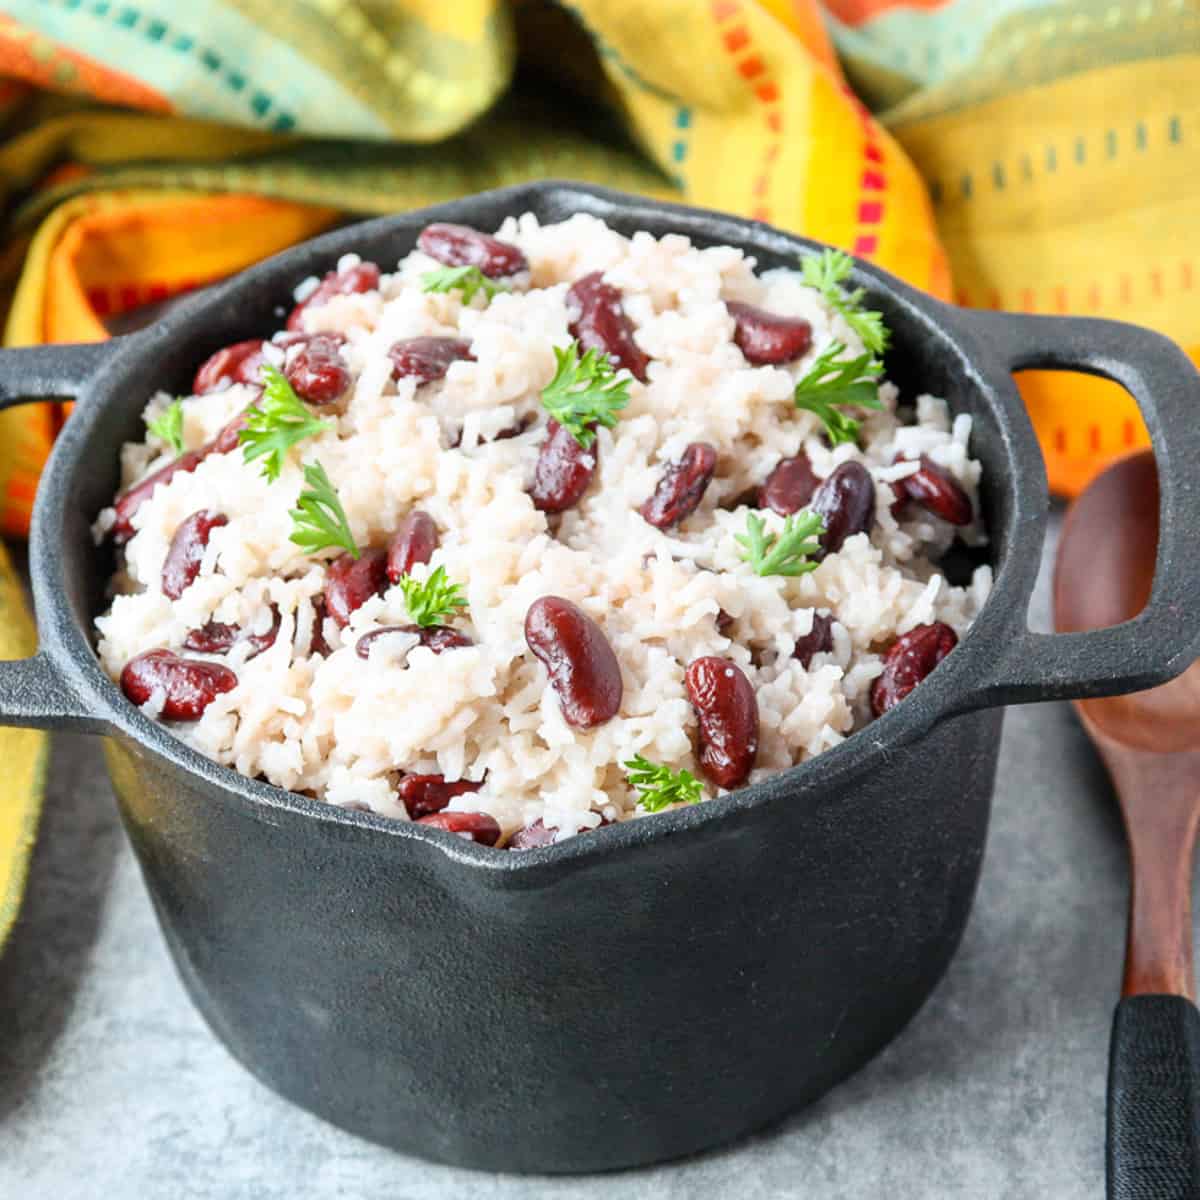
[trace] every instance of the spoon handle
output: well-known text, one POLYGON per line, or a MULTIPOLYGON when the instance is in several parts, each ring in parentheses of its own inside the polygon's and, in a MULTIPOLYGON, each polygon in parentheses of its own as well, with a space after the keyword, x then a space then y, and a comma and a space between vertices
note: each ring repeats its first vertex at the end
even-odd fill
POLYGON ((1188 999, 1173 995, 1137 995, 1124 998, 1116 1009, 1112 1033, 1108 1087, 1107 1158, 1107 1200, 1196 1200, 1200 1195, 1200 1012, 1188 999))

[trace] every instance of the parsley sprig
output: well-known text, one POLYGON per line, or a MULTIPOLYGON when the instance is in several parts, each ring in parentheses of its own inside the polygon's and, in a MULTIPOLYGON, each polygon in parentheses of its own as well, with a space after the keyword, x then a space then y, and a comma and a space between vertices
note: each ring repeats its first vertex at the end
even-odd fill
POLYGON ((318 461, 304 466, 303 471, 306 488, 300 493, 296 508, 288 512, 294 526, 289 539, 310 554, 336 547, 348 552, 357 560, 360 554, 339 498, 321 463, 318 461))
POLYGON ((407 609, 414 622, 422 628, 442 624, 457 615, 459 609, 466 607, 467 601, 461 594, 461 585, 449 581, 442 566, 437 566, 423 583, 407 573, 399 581, 407 609))
POLYGON ((639 792, 639 802, 647 812, 654 813, 674 803, 695 803, 703 799, 703 783, 686 770, 672 771, 669 767, 651 762, 639 754, 622 764, 626 770, 628 781, 639 792))
POLYGON ((767 533, 764 520, 754 512, 747 513, 746 531, 745 535, 735 535, 735 539, 743 548, 741 556, 759 576, 775 575, 798 576, 816 569, 819 564, 810 558, 820 550, 819 542, 815 540, 825 531, 822 516, 806 509, 797 514, 787 516, 780 534, 767 533))
POLYGON ((812 367, 796 385, 794 396, 796 407, 816 414, 824 425, 832 445, 858 442, 859 421, 837 410, 837 406, 850 406, 878 410, 883 407, 877 396, 882 363, 869 352, 854 358, 844 357, 847 348, 840 342, 835 342, 815 361, 812 367))
POLYGON ((618 375, 608 355, 594 348, 587 350, 580 358, 578 342, 572 341, 566 348, 555 347, 556 373, 541 394, 541 403, 548 413, 569 431, 583 449, 588 449, 595 440, 594 424, 612 428, 617 424, 617 414, 629 404, 629 378, 627 374, 618 375))
POLYGON ((459 266, 457 267, 443 267, 423 274, 421 278, 422 290, 427 293, 447 293, 454 290, 461 291, 463 304, 469 304, 476 294, 481 291, 489 302, 497 293, 509 290, 506 286, 484 275, 478 266, 459 266))
POLYGON ((262 395, 257 403, 246 410, 246 426, 239 433, 239 440, 243 447, 244 462, 249 463, 263 457, 262 473, 271 482, 279 478, 288 451, 300 441, 334 428, 333 421, 315 419, 298 397, 286 377, 274 365, 264 364, 261 369, 264 385, 262 395))
POLYGON ((147 422, 147 430, 168 445, 177 457, 183 452, 183 408, 181 400, 176 399, 155 419, 147 422))
POLYGON ((826 249, 819 255, 808 256, 803 260, 802 269, 804 283, 816 289, 831 307, 840 314, 858 335, 866 349, 873 354, 880 355, 886 351, 890 336, 880 312, 866 310, 861 306, 866 292, 861 288, 846 291, 841 285, 853 269, 853 260, 842 251, 826 249))

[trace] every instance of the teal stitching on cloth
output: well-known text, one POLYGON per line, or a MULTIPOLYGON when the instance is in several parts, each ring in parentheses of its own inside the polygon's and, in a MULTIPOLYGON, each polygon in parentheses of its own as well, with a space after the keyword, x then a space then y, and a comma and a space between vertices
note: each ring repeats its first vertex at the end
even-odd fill
MULTIPOLYGON (((164 42, 171 30, 162 19, 148 16, 132 6, 125 5, 116 10, 109 0, 97 0, 90 7, 91 15, 100 19, 112 17, 116 26, 125 31, 138 31, 150 42, 157 44, 164 42)), ((295 127, 295 115, 277 107, 273 98, 266 91, 258 90, 253 93, 249 107, 256 116, 277 132, 285 132, 295 127)), ((220 54, 206 47, 196 51, 195 57, 204 68, 221 78, 230 91, 240 95, 246 86, 245 75, 231 68, 224 68, 220 54)), ((177 31, 169 41, 170 49, 182 54, 190 54, 196 47, 195 38, 189 34, 177 31)), ((45 6, 57 5, 69 11, 79 10, 83 0, 37 0, 45 6)))

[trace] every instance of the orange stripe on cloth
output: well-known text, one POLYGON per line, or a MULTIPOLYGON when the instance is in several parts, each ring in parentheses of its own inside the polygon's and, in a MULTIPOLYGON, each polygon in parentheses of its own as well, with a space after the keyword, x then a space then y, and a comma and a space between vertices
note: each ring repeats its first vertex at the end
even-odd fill
POLYGON ((812 55, 837 75, 841 77, 841 68, 817 0, 758 0, 762 5, 796 34, 812 55))
POLYGON ((932 11, 949 6, 957 0, 824 0, 824 7, 836 18, 844 24, 852 26, 859 26, 891 10, 900 8, 932 11))
POLYGON ((0 75, 12 76, 53 91, 78 93, 100 101, 162 113, 174 112, 172 102, 159 92, 132 76, 118 72, 21 25, 13 18, 0 14, 0 75))
MULTIPOLYGON (((102 340, 108 334, 88 296, 102 290, 111 300, 110 311, 145 302, 151 297, 214 281, 323 230, 337 218, 335 210, 241 195, 202 196, 194 192, 132 192, 86 193, 56 208, 34 235, 8 318, 4 342, 9 345, 102 340)), ((0 534, 23 537, 28 530, 35 484, 58 427, 57 405, 35 404, 0 412, 0 534)))
POLYGON ((28 533, 37 481, 41 466, 50 450, 57 430, 57 420, 53 405, 26 405, 0 414, 0 443, 3 447, 3 454, 0 458, 0 535, 7 537, 24 537, 28 533))
POLYGON ((757 106, 765 133, 761 153, 756 165, 747 164, 752 178, 751 192, 755 202, 749 213, 755 220, 770 221, 774 218, 768 200, 773 184, 773 178, 781 147, 784 123, 779 84, 755 47, 749 28, 741 23, 730 26, 724 24, 741 15, 741 7, 738 3, 725 4, 717 0, 711 6, 712 16, 724 30, 722 40, 725 49, 733 59, 738 75, 748 84, 757 106))
POLYGON ((884 219, 887 185, 885 158, 881 139, 868 111, 847 86, 844 90, 848 101, 858 115, 862 128, 862 149, 864 164, 862 175, 859 181, 859 196, 857 208, 857 230, 851 251, 858 257, 871 257, 879 251, 879 229, 884 219))
POLYGON ((43 312, 44 340, 49 342, 98 340, 106 336, 103 323, 89 297, 104 295, 104 315, 112 315, 221 278, 324 229, 336 218, 336 211, 246 195, 220 195, 102 209, 72 223, 49 256, 43 312))

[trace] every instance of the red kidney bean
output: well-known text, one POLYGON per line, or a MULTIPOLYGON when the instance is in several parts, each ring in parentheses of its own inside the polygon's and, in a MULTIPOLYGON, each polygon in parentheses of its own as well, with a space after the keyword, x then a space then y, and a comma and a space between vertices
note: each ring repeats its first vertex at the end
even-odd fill
MULTIPOLYGON (((934 462, 926 455, 921 455, 917 472, 891 483, 897 499, 892 507, 893 515, 898 515, 907 501, 912 500, 936 516, 956 526, 970 525, 974 515, 970 498, 960 484, 944 469, 934 462)), ((896 462, 912 461, 903 456, 898 456, 896 462)))
POLYGON ((398 795, 405 805, 410 819, 417 820, 430 814, 440 812, 455 797, 462 794, 478 792, 483 786, 483 781, 461 780, 447 783, 442 774, 414 774, 402 776, 397 785, 398 795))
POLYGON ((547 827, 539 817, 533 822, 514 833, 507 843, 505 848, 511 851, 533 849, 554 843, 558 831, 557 827, 547 827))
POLYGON ((511 439, 521 435, 533 424, 535 419, 530 414, 519 418, 516 424, 506 427, 495 434, 492 438, 483 440, 498 441, 511 439))
POLYGON ((768 508, 781 515, 786 516, 798 512, 809 503, 820 483, 807 456, 801 451, 796 456, 782 459, 772 470, 758 492, 757 507, 768 508))
POLYGON ((194 471, 204 457, 203 451, 188 451, 135 484, 115 498, 114 503, 116 518, 112 531, 115 542, 119 545, 128 541, 133 535, 132 517, 144 501, 148 499, 160 484, 166 484, 177 473, 188 473, 194 471))
POLYGON ((577 504, 588 488, 598 463, 598 445, 594 440, 590 448, 583 449, 572 434, 556 420, 551 419, 535 466, 533 482, 529 492, 538 511, 553 513, 563 512, 577 504))
POLYGON ((646 521, 657 528, 666 529, 676 525, 693 512, 700 502, 715 470, 717 459, 716 450, 708 443, 692 443, 686 447, 680 460, 667 466, 652 496, 638 509, 646 521))
POLYGON ((248 415, 244 410, 222 428, 213 441, 203 448, 201 454, 206 457, 208 453, 215 453, 219 454, 232 452, 240 446, 240 432, 247 427, 248 415))
POLYGON ((546 668, 552 685, 558 696, 564 718, 573 728, 588 729, 604 723, 617 714, 623 694, 623 685, 616 655, 601 628, 574 604, 560 597, 546 596, 535 601, 528 610, 524 625, 525 638, 530 649, 546 668))
POLYGON ((493 817, 485 813, 453 811, 455 812, 438 812, 419 818, 416 823, 438 828, 483 845, 494 846, 501 836, 500 826, 493 817))
POLYGON ((223 348, 215 352, 198 368, 193 381, 193 394, 198 396, 235 383, 255 384, 259 383, 259 371, 263 360, 262 349, 265 343, 263 339, 248 339, 223 348))
POLYGON ((830 652, 833 648, 832 630, 833 620, 831 615, 814 613, 811 631, 796 640, 792 657, 799 661, 806 671, 809 667, 815 654, 830 652))
POLYGON ((171 599, 179 599, 183 592, 195 579, 199 571, 202 559, 213 529, 228 524, 228 519, 224 514, 210 510, 200 510, 187 517, 176 529, 166 555, 161 575, 162 593, 171 599))
POLYGON ((793 361, 803 356, 812 344, 812 331, 810 323, 802 318, 782 316, 742 302, 728 301, 725 306, 735 322, 734 342, 741 350, 746 360, 753 365, 775 365, 793 361))
POLYGON ((332 649, 329 645, 324 635, 324 621, 327 615, 327 607, 323 594, 312 597, 311 602, 314 610, 313 625, 310 640, 310 654, 318 654, 327 657, 332 653, 332 649))
POLYGON ((123 692, 130 701, 140 706, 148 701, 156 688, 164 689, 166 697, 161 712, 162 720, 197 720, 218 694, 230 691, 237 685, 237 676, 225 666, 205 661, 184 658, 166 649, 156 649, 136 656, 123 669, 120 680, 123 692))
POLYGON ((251 644, 253 652, 247 658, 252 658, 272 647, 277 638, 281 625, 281 616, 278 609, 274 609, 272 625, 263 633, 253 634, 245 634, 245 639, 251 644))
POLYGON ((439 655, 448 650, 473 646, 474 642, 469 636, 449 626, 439 625, 422 627, 410 625, 402 628, 407 632, 414 632, 420 637, 420 645, 427 648, 439 655))
POLYGON ((188 633, 184 642, 184 649, 194 652, 209 654, 225 654, 230 650, 239 638, 241 631, 240 626, 209 620, 205 625, 192 630, 188 633))
POLYGON ((468 226, 448 223, 435 223, 426 227, 418 237, 418 248, 430 257, 449 267, 476 266, 486 277, 497 278, 512 275, 528 269, 528 262, 519 248, 468 226))
MULTIPOLYGON (((490 437, 479 435, 479 443, 483 444, 511 439, 519 436, 534 424, 536 419, 531 415, 527 415, 518 419, 517 423, 502 429, 490 437)), ((457 448, 462 444, 463 430, 460 426, 448 439, 448 447, 457 448)))
POLYGON ((378 288, 380 280, 380 269, 376 264, 364 261, 341 272, 336 270, 328 272, 313 291, 293 308, 286 322, 286 328, 290 331, 303 330, 303 313, 310 307, 319 307, 335 296, 367 292, 378 288))
POLYGON ((450 649, 466 647, 474 644, 470 637, 448 626, 436 625, 423 627, 413 624, 408 625, 382 627, 362 635, 356 643, 356 652, 358 656, 365 659, 369 658, 371 647, 376 639, 386 634, 405 633, 416 635, 419 639, 419 645, 430 649, 438 655, 450 649))
MULTIPOLYGON (((539 818, 512 835, 506 844, 505 848, 512 851, 532 849, 554 843, 559 827, 549 827, 539 818)), ((593 828, 601 828, 612 823, 606 819, 602 819, 599 825, 593 828)), ((580 827, 575 833, 590 832, 593 827, 580 827)))
POLYGON ((350 385, 350 374, 348 366, 340 351, 346 340, 341 334, 320 333, 305 337, 299 348, 288 357, 283 373, 300 399, 317 406, 330 404, 339 399, 350 385))
POLYGON ((440 380, 445 376, 451 364, 456 361, 474 361, 470 342, 458 338, 437 336, 426 336, 406 339, 397 342, 387 351, 393 365, 393 378, 414 377, 419 385, 440 380))
POLYGON ((373 596, 382 593, 387 587, 386 554, 382 549, 364 549, 357 561, 347 551, 334 559, 327 567, 324 594, 326 610, 339 627, 346 627, 352 613, 373 596))
POLYGON ((718 633, 723 636, 727 636, 735 621, 733 617, 723 609, 719 609, 716 618, 715 622, 718 633))
POLYGON ((240 626, 210 620, 203 626, 188 633, 183 648, 193 652, 213 654, 226 654, 240 639, 251 643, 252 651, 247 657, 248 661, 271 647, 276 640, 281 624, 281 616, 278 610, 273 608, 273 623, 265 633, 244 635, 240 626))
POLYGON ((620 290, 603 280, 602 271, 588 274, 574 283, 567 294, 567 307, 573 318, 568 329, 584 351, 594 349, 608 353, 616 368, 626 368, 638 381, 645 382, 648 357, 636 344, 633 323, 624 312, 620 290))
POLYGON ((428 563, 439 543, 439 536, 437 528, 431 517, 423 511, 414 509, 407 514, 389 541, 386 567, 388 580, 393 583, 398 583, 400 579, 411 571, 414 565, 428 563))
POLYGON ((761 498, 761 488, 750 487, 735 495, 726 498, 719 502, 719 507, 726 511, 733 511, 742 507, 762 507, 761 498))
POLYGON ((708 656, 694 660, 686 669, 685 678, 687 693, 698 718, 700 747, 699 762, 702 772, 714 783, 726 789, 733 789, 745 782, 753 768, 758 748, 759 720, 755 692, 749 680, 739 667, 727 659, 708 656))
POLYGON ((958 639, 953 629, 944 623, 937 623, 919 626, 900 636, 885 653, 882 674, 874 681, 871 691, 871 706, 876 717, 880 716, 902 700, 931 673, 934 669, 957 645, 958 639))
POLYGON ((859 461, 848 461, 837 467, 821 484, 813 496, 809 508, 823 517, 825 528, 819 540, 823 555, 839 552, 848 537, 861 532, 869 532, 874 525, 875 503, 875 491, 874 482, 868 470, 859 461))

